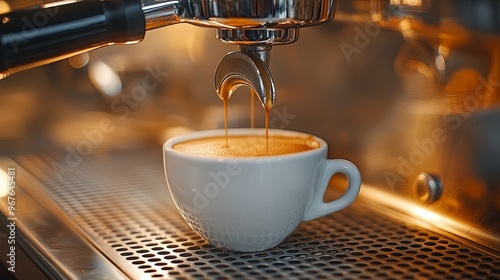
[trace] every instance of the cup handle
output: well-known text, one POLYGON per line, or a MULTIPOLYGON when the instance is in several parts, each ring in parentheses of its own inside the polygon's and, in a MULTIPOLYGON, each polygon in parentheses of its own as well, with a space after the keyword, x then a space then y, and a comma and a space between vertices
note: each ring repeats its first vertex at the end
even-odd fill
POLYGON ((349 161, 341 159, 326 159, 319 163, 316 169, 317 174, 316 179, 315 190, 308 204, 303 217, 303 221, 309 221, 320 217, 340 210, 350 205, 356 198, 360 190, 361 184, 361 176, 359 171, 355 165, 349 161), (346 192, 341 197, 324 204, 323 199, 326 189, 331 178, 335 173, 343 173, 348 179, 348 186, 346 192))

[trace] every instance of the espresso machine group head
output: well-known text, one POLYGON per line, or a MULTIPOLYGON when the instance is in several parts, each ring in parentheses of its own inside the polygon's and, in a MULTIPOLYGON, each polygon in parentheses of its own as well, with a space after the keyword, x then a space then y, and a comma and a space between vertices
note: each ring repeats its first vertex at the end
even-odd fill
POLYGON ((181 22, 186 22, 194 25, 217 28, 217 37, 221 42, 245 46, 252 45, 275 45, 292 43, 298 39, 298 28, 323 23, 333 19, 335 8, 335 0, 297 0, 293 1, 285 0, 180 0, 176 1, 168 0, 142 0, 142 9, 144 14, 146 29, 151 29, 181 22))
POLYGON ((250 60, 245 58, 222 60, 216 75, 216 89, 226 84, 229 76, 233 86, 246 85, 251 87, 259 96, 263 105, 269 108, 274 102, 274 87, 268 84, 273 81, 267 69, 271 46, 291 43, 298 40, 298 28, 327 22, 334 17, 336 0, 144 0, 61 0, 10 11, 0 16, 0 79, 13 73, 66 58, 108 45, 136 43, 143 39, 145 31, 178 23, 187 23, 199 26, 216 28, 218 40, 225 43, 238 45, 241 51, 230 56, 248 56, 250 60), (246 63, 252 70, 248 69, 240 73, 239 69, 246 68, 242 65, 226 65, 236 61, 241 64, 246 63), (249 74, 257 78, 246 78, 249 74))

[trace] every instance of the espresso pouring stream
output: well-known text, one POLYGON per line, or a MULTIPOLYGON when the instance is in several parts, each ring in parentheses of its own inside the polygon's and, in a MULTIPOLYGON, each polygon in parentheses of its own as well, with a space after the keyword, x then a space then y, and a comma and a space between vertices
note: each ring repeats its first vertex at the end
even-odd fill
MULTIPOLYGON (((235 90, 242 86, 248 86, 253 94, 257 95, 262 105, 266 111, 266 145, 268 145, 269 114, 275 103, 275 86, 270 72, 268 68, 268 64, 269 60, 268 56, 270 47, 264 46, 242 46, 239 51, 228 53, 218 64, 215 74, 215 85, 217 93, 223 102, 224 106, 224 112, 226 136, 226 145, 228 145, 228 102, 235 90)), ((252 127, 253 125, 253 108, 251 108, 252 113, 252 127)), ((253 103, 253 97, 251 102, 253 103)))

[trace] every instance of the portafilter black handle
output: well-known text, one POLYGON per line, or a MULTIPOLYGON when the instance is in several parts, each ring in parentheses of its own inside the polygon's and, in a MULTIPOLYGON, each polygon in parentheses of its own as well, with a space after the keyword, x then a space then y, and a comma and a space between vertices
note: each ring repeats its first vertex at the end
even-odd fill
POLYGON ((85 0, 66 4, 52 5, 48 4, 17 11, 13 11, 7 14, 0 15, 0 79, 16 72, 59 60, 95 49, 103 46, 115 44, 138 42, 144 38, 145 30, 145 20, 140 0, 85 0))

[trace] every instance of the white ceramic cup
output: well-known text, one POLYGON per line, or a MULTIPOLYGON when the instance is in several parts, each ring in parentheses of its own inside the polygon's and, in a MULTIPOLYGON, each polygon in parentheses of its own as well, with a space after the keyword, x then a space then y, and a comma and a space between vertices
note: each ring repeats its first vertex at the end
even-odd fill
MULTIPOLYGON (((175 144, 189 140, 225 135, 225 130, 211 130, 191 133, 167 140, 163 146, 165 173, 170 193, 181 215, 191 228, 214 246, 231 250, 248 252, 266 250, 279 244, 294 231, 301 221, 308 221, 341 210, 352 203, 360 192, 361 179, 360 174, 355 165, 348 161, 340 159, 327 159, 327 144, 324 140, 304 133, 281 130, 270 130, 269 134, 304 136, 312 137, 320 143, 320 147, 312 150, 291 154, 274 156, 239 158, 206 158, 187 154, 173 149, 175 144), (348 179, 348 189, 339 199, 324 203, 323 197, 331 177, 337 173, 343 173, 348 179)), ((263 129, 229 129, 229 135, 263 135, 263 129)))

